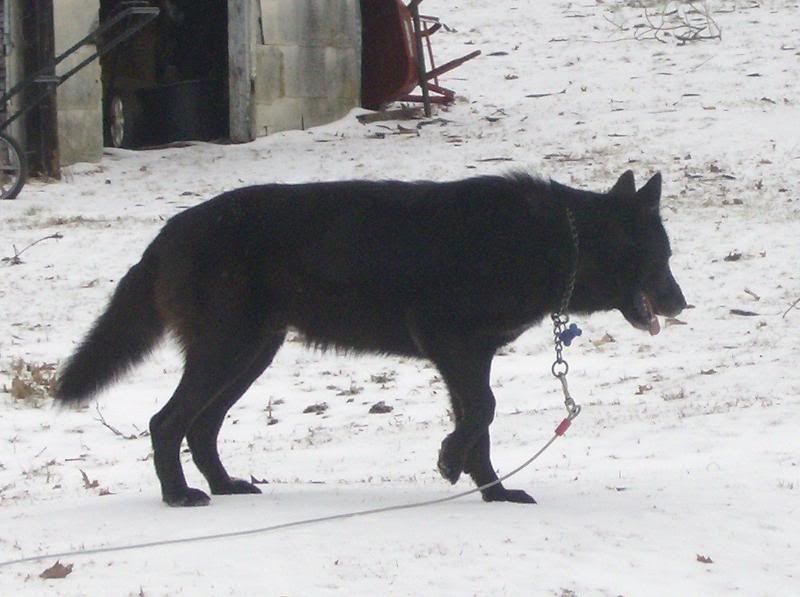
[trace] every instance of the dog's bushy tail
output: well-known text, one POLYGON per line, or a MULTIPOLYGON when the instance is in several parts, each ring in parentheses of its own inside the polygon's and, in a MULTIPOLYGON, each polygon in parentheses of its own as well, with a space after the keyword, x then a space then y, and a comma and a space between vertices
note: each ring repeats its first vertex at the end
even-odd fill
POLYGON ((156 272, 155 259, 144 257, 142 261, 132 267, 119 283, 108 306, 73 355, 67 360, 58 377, 55 390, 55 399, 65 403, 83 402, 87 400, 143 359, 152 349, 163 334, 165 327, 156 308, 154 291, 156 272))

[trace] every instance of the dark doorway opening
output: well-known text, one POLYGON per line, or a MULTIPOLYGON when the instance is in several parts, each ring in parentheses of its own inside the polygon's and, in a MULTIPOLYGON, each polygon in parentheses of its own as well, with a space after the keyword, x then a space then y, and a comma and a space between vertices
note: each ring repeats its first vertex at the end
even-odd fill
MULTIPOLYGON (((149 3, 160 8, 159 17, 138 34, 101 59, 103 92, 104 137, 106 146, 133 148, 157 145, 186 140, 213 140, 228 137, 228 29, 227 0, 156 0, 149 3)), ((125 4, 126 0, 101 0, 100 21, 125 4)))

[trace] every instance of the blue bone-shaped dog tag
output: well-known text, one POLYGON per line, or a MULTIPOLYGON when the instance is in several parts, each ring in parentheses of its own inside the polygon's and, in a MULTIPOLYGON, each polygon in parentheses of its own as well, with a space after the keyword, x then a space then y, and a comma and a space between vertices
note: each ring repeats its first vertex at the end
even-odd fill
POLYGON ((565 346, 570 346, 573 340, 577 337, 582 335, 582 331, 576 324, 572 323, 566 329, 559 333, 559 338, 565 346))

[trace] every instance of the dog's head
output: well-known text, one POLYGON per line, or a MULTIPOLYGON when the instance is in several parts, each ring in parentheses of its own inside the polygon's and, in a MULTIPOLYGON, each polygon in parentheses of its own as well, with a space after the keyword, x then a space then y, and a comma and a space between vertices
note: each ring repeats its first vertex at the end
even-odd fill
POLYGON ((618 309, 631 325, 655 335, 661 330, 657 315, 674 317, 687 306, 682 290, 674 278, 669 265, 671 254, 670 244, 660 216, 661 176, 656 173, 640 190, 636 190, 633 173, 627 170, 605 197, 600 221, 590 224, 582 234, 581 243, 590 254, 586 263, 588 267, 579 269, 576 290, 585 296, 596 293, 594 299, 601 301, 600 308, 618 309))

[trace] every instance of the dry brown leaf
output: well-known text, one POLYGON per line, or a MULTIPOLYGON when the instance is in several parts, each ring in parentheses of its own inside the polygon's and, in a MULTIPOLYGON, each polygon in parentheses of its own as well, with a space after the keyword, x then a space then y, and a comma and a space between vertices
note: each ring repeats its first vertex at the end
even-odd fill
POLYGON ((304 409, 303 412, 305 414, 316 414, 318 415, 323 413, 328 410, 328 404, 324 402, 313 404, 304 409))
POLYGON ((87 474, 82 470, 80 470, 82 477, 85 489, 91 489, 99 487, 99 482, 96 480, 90 480, 87 474))
POLYGON ((15 376, 12 380, 11 387, 11 396, 18 400, 24 400, 29 398, 35 394, 35 391, 32 385, 22 380, 19 376, 15 376))
POLYGON ((393 407, 391 405, 387 405, 384 401, 379 401, 371 406, 369 410, 369 414, 383 414, 388 413, 393 411, 393 407))
POLYGON ((606 333, 600 338, 596 340, 592 340, 592 344, 596 347, 599 347, 609 343, 613 343, 616 341, 610 334, 606 333))
POLYGON ((42 572, 39 576, 44 579, 62 579, 69 575, 73 570, 73 564, 67 564, 66 566, 57 561, 54 565, 42 572))

